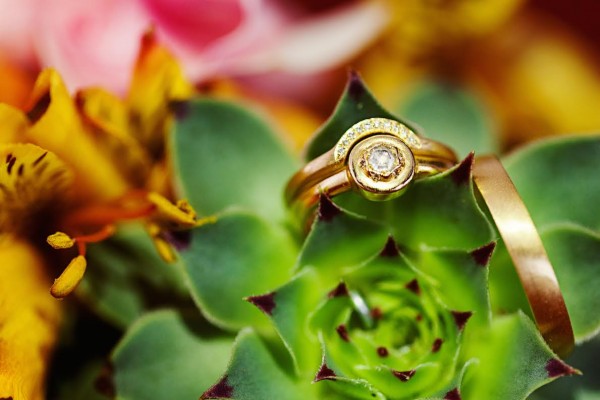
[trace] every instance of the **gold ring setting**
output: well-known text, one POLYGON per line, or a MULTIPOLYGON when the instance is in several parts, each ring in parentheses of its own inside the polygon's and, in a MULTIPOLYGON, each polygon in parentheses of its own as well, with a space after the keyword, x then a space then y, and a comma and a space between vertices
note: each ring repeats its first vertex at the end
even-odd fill
POLYGON ((457 160, 456 154, 449 148, 437 142, 421 137, 405 125, 397 121, 385 118, 370 118, 358 122, 346 131, 331 150, 311 161, 293 176, 286 189, 286 197, 288 204, 301 203, 305 208, 315 204, 320 194, 335 195, 353 188, 357 190, 370 200, 387 200, 401 195, 413 180, 443 171, 456 164, 457 160))

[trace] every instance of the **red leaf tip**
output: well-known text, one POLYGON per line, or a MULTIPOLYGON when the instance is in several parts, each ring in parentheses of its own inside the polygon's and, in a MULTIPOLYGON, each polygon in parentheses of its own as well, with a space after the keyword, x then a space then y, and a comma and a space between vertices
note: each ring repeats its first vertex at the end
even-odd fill
POLYGON ((212 399, 233 398, 233 387, 229 385, 228 380, 228 376, 226 375, 221 378, 221 380, 207 390, 201 395, 200 400, 212 399))

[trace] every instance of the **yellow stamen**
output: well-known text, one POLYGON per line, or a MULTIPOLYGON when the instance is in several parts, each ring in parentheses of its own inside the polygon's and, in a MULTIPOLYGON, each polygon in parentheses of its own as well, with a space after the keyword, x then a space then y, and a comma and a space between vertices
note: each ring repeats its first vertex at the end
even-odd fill
POLYGON ((61 232, 57 232, 47 237, 47 243, 55 249, 64 249, 71 248, 75 244, 75 240, 65 233, 61 232))
POLYGON ((170 243, 161 235, 161 231, 159 225, 152 223, 148 223, 147 228, 148 232, 158 253, 163 260, 168 263, 173 263, 176 259, 176 255, 170 243))
POLYGON ((148 201, 156 206, 156 216, 159 221, 167 223, 170 228, 178 229, 189 228, 196 226, 196 213, 188 202, 184 200, 178 201, 176 205, 171 202, 161 195, 155 192, 150 192, 147 197, 148 201))
POLYGON ((56 298, 61 299, 73 292, 83 278, 87 265, 85 257, 81 255, 77 255, 69 264, 58 278, 54 282, 49 292, 56 298))
POLYGON ((96 232, 87 235, 75 236, 75 240, 79 242, 92 243, 96 243, 104 240, 108 238, 113 235, 116 229, 114 225, 106 225, 96 232))

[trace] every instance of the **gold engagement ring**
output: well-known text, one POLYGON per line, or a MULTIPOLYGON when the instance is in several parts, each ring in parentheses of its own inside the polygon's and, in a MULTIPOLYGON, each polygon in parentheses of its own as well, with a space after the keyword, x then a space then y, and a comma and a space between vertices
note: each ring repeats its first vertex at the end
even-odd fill
POLYGON ((419 136, 405 125, 397 121, 384 118, 371 118, 360 121, 347 130, 332 149, 308 163, 292 177, 286 189, 286 200, 289 205, 299 204, 305 208, 311 208, 322 194, 333 196, 354 188, 371 200, 386 200, 399 196, 409 185, 414 180, 446 170, 457 163, 457 157, 453 150, 442 144, 419 136))

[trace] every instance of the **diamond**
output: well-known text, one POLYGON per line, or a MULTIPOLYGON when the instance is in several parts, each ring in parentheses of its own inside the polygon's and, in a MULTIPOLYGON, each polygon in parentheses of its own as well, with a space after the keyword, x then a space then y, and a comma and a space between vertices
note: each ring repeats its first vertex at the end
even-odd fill
POLYGON ((392 149, 383 145, 378 145, 370 149, 367 160, 369 170, 376 174, 384 176, 388 176, 392 174, 398 165, 398 160, 392 149))

